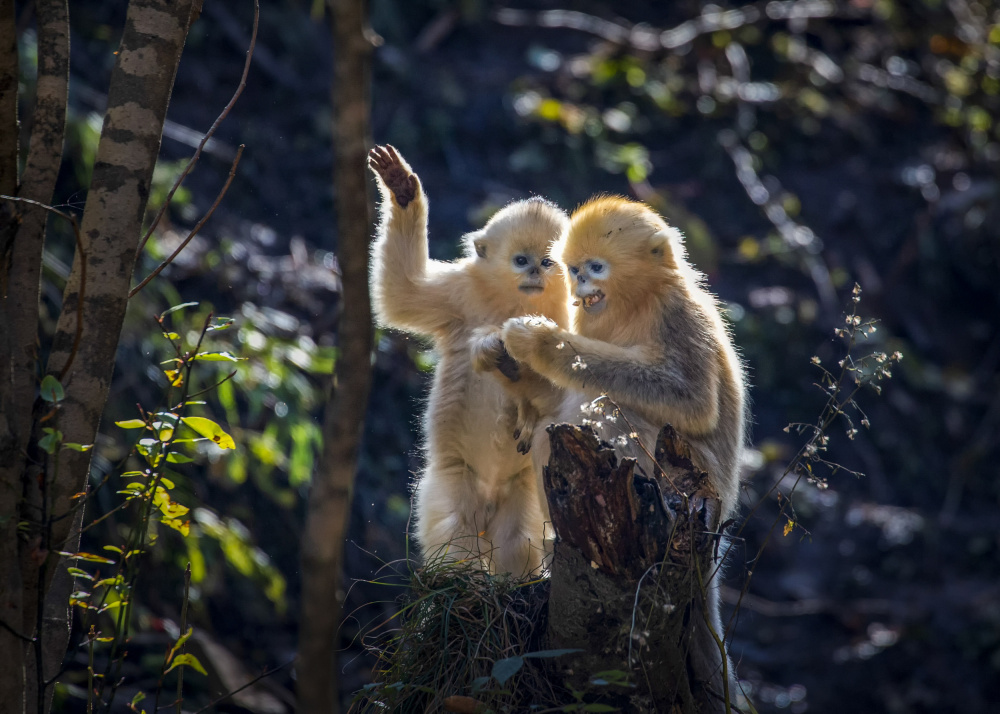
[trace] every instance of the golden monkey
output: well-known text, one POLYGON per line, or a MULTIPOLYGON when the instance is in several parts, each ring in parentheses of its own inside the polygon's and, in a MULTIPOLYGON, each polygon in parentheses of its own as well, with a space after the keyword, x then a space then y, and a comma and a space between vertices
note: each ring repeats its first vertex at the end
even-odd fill
MULTIPOLYGON (((538 198, 512 203, 493 216, 483 229, 465 236, 466 257, 449 263, 428 259, 427 201, 418 178, 391 146, 373 148, 368 162, 378 178, 381 195, 381 217, 373 250, 372 292, 375 312, 381 324, 432 338, 439 358, 424 417, 426 464, 415 487, 416 536, 425 557, 452 559, 478 558, 492 572, 528 573, 540 569, 542 557, 542 518, 530 458, 519 452, 512 437, 515 403, 497 379, 474 371, 472 358, 478 351, 472 333, 484 325, 500 325, 509 317, 538 313, 564 326, 568 324, 568 291, 566 282, 548 251, 568 226, 568 216, 553 204, 538 198)), ((492 340, 497 328, 477 335, 476 340, 492 340)))
MULTIPOLYGON (((601 437, 614 445, 620 456, 635 457, 647 472, 652 466, 640 443, 652 452, 662 425, 670 422, 691 444, 697 465, 706 471, 722 500, 721 515, 713 527, 726 521, 737 508, 739 474, 746 429, 744 370, 713 295, 704 287, 703 277, 687 261, 680 234, 645 205, 618 197, 597 197, 574 211, 566 236, 555 252, 568 271, 576 298, 571 332, 544 318, 520 317, 506 321, 501 335, 508 354, 566 391, 554 421, 580 422, 581 410, 603 395, 622 410, 617 416, 609 403, 590 416, 601 437)), ((722 637, 716 586, 708 586, 708 611, 717 634, 722 637)), ((702 679, 720 684, 722 656, 700 665, 702 679)), ((533 448, 536 463, 548 462, 548 438, 540 431, 533 448)), ((541 493, 543 512, 547 503, 541 493)))

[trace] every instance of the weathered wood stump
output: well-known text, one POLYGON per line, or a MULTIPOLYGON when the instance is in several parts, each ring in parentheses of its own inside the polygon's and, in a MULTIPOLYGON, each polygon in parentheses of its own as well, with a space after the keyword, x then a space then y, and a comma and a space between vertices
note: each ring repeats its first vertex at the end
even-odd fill
POLYGON ((620 458, 587 427, 560 424, 549 427, 552 451, 544 477, 551 518, 557 537, 552 563, 547 640, 553 648, 579 648, 581 652, 557 660, 565 681, 577 689, 587 689, 587 680, 604 671, 627 671, 632 688, 622 687, 621 704, 627 711, 655 711, 677 713, 726 711, 722 670, 723 655, 705 616, 712 601, 708 584, 715 570, 714 553, 720 503, 705 474, 692 464, 690 448, 669 424, 661 431, 655 449, 656 473, 641 473, 634 459, 620 458))

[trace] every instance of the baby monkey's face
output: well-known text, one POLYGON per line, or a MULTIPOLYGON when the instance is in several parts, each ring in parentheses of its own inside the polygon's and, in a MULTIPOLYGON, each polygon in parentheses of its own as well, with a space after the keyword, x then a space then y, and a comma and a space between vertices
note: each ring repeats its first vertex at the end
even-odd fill
POLYGON ((513 252, 509 259, 509 266, 518 290, 522 293, 529 295, 537 295, 543 293, 548 283, 557 273, 556 263, 545 252, 535 249, 525 248, 513 252))

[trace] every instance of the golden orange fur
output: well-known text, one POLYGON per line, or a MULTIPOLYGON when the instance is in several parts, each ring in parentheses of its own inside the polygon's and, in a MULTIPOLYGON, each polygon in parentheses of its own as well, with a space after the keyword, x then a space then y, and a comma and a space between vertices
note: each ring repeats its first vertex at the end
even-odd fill
MULTIPOLYGON (((696 464, 706 471, 723 504, 709 526, 715 528, 736 510, 746 423, 744 370, 714 297, 705 287, 702 276, 687 263, 681 235, 643 204, 617 197, 602 196, 589 201, 572 214, 569 230, 556 252, 569 274, 577 300, 571 316, 572 331, 543 318, 516 318, 506 321, 501 336, 510 355, 565 391, 565 398, 551 420, 575 422, 585 419, 622 455, 638 459, 640 469, 652 469, 649 458, 662 425, 670 422, 690 443, 696 464)), ((707 607, 714 627, 722 637, 717 588, 710 584, 707 607)), ((722 656, 700 664, 700 676, 719 684, 722 656)), ((537 474, 548 458, 548 439, 537 437, 532 450, 537 474)))

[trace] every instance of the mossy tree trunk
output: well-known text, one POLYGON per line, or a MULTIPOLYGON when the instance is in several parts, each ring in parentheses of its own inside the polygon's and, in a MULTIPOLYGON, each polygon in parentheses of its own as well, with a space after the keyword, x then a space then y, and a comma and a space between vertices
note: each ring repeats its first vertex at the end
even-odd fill
POLYGON ((720 649, 706 616, 713 598, 707 584, 714 573, 715 523, 720 504, 704 473, 693 466, 688 446, 668 424, 661 432, 656 447, 657 474, 640 474, 634 459, 618 459, 611 447, 600 442, 589 428, 563 424, 550 427, 552 454, 544 477, 552 521, 558 537, 551 566, 551 586, 546 641, 552 648, 579 648, 581 652, 556 659, 561 678, 577 690, 587 690, 587 681, 600 671, 626 672, 634 688, 622 688, 619 703, 626 711, 656 711, 682 714, 726 711, 720 649))

